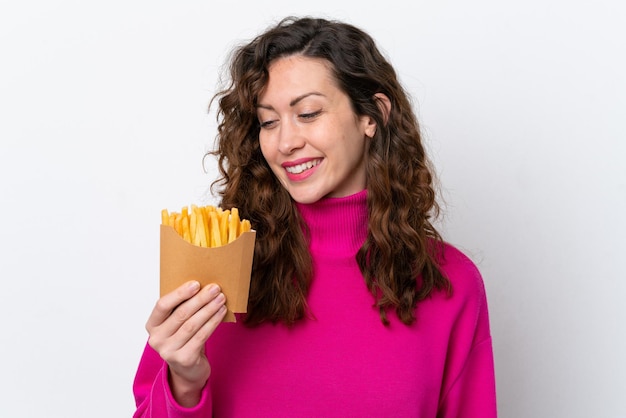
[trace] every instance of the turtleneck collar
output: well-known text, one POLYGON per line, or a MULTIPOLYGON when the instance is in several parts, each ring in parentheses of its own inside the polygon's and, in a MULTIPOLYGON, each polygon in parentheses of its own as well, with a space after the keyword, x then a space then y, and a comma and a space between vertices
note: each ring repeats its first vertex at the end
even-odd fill
POLYGON ((296 203, 297 208, 309 229, 310 237, 310 249, 313 254, 330 254, 338 256, 354 256, 363 244, 367 236, 368 225, 367 202, 367 189, 352 195, 339 198, 325 198, 311 204, 296 203))

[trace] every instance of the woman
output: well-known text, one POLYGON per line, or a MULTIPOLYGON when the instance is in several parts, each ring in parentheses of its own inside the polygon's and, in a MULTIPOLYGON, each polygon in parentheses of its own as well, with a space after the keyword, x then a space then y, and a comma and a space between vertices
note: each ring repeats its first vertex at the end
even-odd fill
POLYGON ((393 70, 368 34, 348 24, 319 19, 285 19, 233 53, 229 86, 216 96, 219 102, 218 156, 222 207, 239 207, 241 216, 250 219, 257 233, 248 311, 236 324, 222 323, 225 297, 214 284, 201 289, 194 281, 159 299, 146 325, 150 338, 137 372, 134 388, 138 416, 151 417, 267 416, 312 417, 419 417, 496 416, 493 358, 485 292, 479 272, 468 258, 442 240, 430 221, 437 209, 432 177, 411 105, 393 70))

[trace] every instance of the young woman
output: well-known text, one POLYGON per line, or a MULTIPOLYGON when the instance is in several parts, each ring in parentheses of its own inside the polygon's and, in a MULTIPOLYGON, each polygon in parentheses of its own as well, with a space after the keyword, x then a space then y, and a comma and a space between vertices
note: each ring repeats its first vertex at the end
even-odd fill
POLYGON ((421 141, 418 123, 408 98, 391 67, 368 34, 346 23, 311 18, 285 19, 233 53, 229 85, 216 96, 219 106, 218 146, 214 153, 219 158, 221 207, 239 207, 241 216, 250 219, 257 232, 248 313, 235 323, 223 323, 225 297, 214 284, 203 288, 193 281, 160 298, 146 324, 150 336, 133 384, 139 417, 496 417, 494 370, 487 305, 482 278, 473 263, 457 249, 444 242, 430 221, 437 211, 432 174, 421 141))

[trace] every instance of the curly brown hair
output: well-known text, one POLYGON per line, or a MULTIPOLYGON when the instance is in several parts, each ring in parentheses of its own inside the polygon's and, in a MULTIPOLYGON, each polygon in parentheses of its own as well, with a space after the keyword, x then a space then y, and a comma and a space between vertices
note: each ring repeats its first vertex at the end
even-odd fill
POLYGON ((356 257, 366 285, 373 297, 383 323, 388 324, 387 312, 392 309, 404 324, 415 322, 417 303, 429 296, 434 289, 451 291, 451 285, 440 269, 443 240, 430 221, 439 211, 433 185, 434 178, 422 143, 419 126, 408 96, 398 80, 395 70, 382 55, 371 37, 362 30, 344 22, 305 17, 300 18, 288 17, 248 43, 234 50, 230 62, 228 84, 213 97, 219 103, 216 148, 207 154, 217 156, 220 176, 211 186, 219 186, 222 208, 238 207, 242 217, 249 218, 257 232, 246 324, 255 325, 267 321, 292 324, 307 315, 307 296, 312 274, 311 260, 306 239, 306 228, 290 196, 277 180, 262 155, 258 139, 260 127, 257 117, 257 99, 268 81, 268 66, 279 58, 296 55, 323 59, 329 62, 339 87, 350 97, 355 114, 373 117, 378 127, 367 152, 367 174, 368 236, 356 257), (374 96, 382 93, 390 99, 391 107, 388 116, 374 96))

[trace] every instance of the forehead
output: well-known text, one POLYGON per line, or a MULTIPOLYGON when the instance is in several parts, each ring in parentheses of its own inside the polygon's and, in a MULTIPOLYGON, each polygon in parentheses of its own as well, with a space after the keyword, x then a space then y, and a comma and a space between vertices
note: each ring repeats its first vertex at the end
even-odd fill
POLYGON ((269 77, 266 85, 259 95, 260 100, 268 99, 278 96, 303 94, 312 89, 317 90, 332 90, 338 88, 334 73, 332 64, 324 59, 307 57, 299 55, 280 58, 271 63, 268 68, 269 77))
POLYGON ((297 55, 290 55, 278 58, 271 62, 268 67, 268 71, 279 70, 291 67, 313 68, 315 67, 330 72, 332 65, 327 59, 312 57, 296 54, 297 55))

